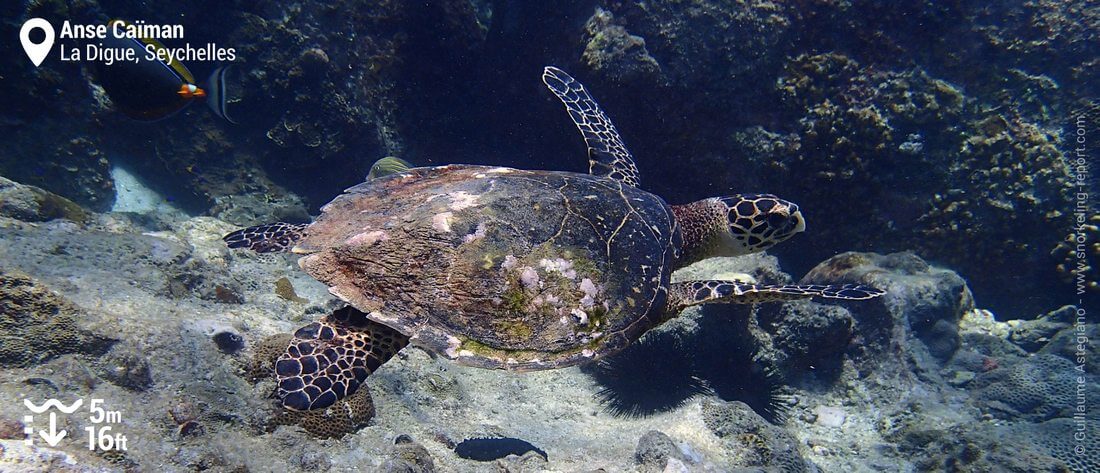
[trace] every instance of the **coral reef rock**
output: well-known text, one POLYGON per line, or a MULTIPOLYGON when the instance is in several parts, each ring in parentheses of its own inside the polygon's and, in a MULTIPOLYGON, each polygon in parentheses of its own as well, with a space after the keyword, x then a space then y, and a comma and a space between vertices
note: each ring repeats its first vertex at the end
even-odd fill
POLYGON ((0 330, 3 334, 0 338, 0 366, 27 367, 67 353, 78 353, 95 356, 105 353, 111 346, 114 340, 87 330, 80 325, 81 311, 69 301, 46 288, 39 282, 20 272, 0 269, 0 330))
MULTIPOLYGON (((968 387, 973 390, 976 402, 982 410, 998 418, 1027 420, 1037 422, 1059 417, 1072 417, 1079 400, 1090 406, 1100 401, 1100 384, 1095 376, 1084 374, 1078 371, 1074 362, 1058 356, 1044 354, 1018 360, 979 375, 968 387), (1078 386, 1083 397, 1078 398, 1078 386)), ((1100 412, 1083 413, 1095 420, 1100 420, 1100 412)))
POLYGON ((640 472, 664 472, 672 460, 684 463, 687 459, 669 436, 659 431, 653 430, 646 432, 639 440, 634 456, 640 472))
POLYGON ((713 433, 727 443, 729 450, 736 452, 734 463, 726 467, 731 468, 760 467, 787 472, 811 472, 817 470, 813 465, 802 457, 798 449, 798 442, 792 435, 780 427, 774 426, 758 415, 747 405, 738 401, 730 402, 704 400, 702 406, 703 417, 706 425, 713 433))
POLYGON ((907 344, 909 338, 915 339, 930 354, 940 361, 949 359, 960 345, 958 322, 963 315, 974 308, 974 301, 965 281, 955 272, 930 265, 912 253, 897 253, 886 255, 850 252, 838 255, 819 264, 802 279, 803 283, 819 284, 834 283, 861 283, 886 290, 886 295, 871 304, 867 304, 854 313, 862 341, 871 349, 879 352, 893 348, 891 344, 907 344))
POLYGON ((0 217, 7 217, 28 222, 35 222, 46 221, 61 218, 83 223, 89 218, 89 214, 83 208, 69 200, 56 194, 33 186, 23 185, 7 179, 0 177, 0 217))

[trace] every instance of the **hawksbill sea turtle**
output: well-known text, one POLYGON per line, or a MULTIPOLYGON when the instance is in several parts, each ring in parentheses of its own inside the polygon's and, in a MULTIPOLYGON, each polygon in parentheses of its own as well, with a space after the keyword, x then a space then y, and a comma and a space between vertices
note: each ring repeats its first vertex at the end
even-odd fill
POLYGON ((285 408, 300 410, 325 408, 356 391, 372 372, 410 342, 463 365, 520 371, 552 369, 585 363, 615 353, 687 307, 707 303, 755 303, 818 297, 849 300, 873 299, 884 291, 861 285, 764 285, 726 280, 669 281, 673 270, 707 257, 741 255, 761 251, 806 229, 798 206, 770 194, 740 194, 675 205, 641 189, 638 169, 614 126, 580 83, 556 67, 546 67, 542 80, 563 103, 589 148, 590 174, 462 165, 400 169, 350 188, 323 207, 321 215, 311 224, 276 223, 238 230, 224 237, 229 247, 265 252, 288 250, 301 255, 299 266, 349 305, 297 330, 286 350, 276 362, 277 394, 285 408))

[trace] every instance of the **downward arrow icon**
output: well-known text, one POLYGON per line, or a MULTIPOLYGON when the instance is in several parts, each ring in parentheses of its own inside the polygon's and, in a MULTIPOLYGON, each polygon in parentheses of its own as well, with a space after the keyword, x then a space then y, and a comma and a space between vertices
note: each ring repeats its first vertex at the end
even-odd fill
POLYGON ((39 432, 42 438, 52 447, 56 446, 67 434, 66 430, 57 431, 56 420, 56 413, 50 412, 50 421, 49 432, 43 430, 39 432))

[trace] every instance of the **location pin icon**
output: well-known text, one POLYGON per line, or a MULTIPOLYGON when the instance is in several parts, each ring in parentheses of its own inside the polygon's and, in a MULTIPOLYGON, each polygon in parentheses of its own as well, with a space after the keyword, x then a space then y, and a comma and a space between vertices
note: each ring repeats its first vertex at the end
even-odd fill
POLYGON ((20 39, 23 47, 26 53, 36 67, 42 63, 49 53, 52 47, 55 37, 55 32, 51 25, 47 20, 40 18, 31 18, 22 25, 20 32, 20 39), (36 28, 41 28, 45 34, 45 40, 37 44, 31 41, 29 33, 36 28))

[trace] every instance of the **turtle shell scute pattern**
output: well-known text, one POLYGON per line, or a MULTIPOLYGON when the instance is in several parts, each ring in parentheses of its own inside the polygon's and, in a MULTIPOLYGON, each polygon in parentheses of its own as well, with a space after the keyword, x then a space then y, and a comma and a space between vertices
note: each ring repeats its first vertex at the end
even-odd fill
POLYGON ((328 407, 358 390, 368 376, 408 343, 408 338, 393 329, 369 320, 364 313, 349 306, 338 310, 318 321, 302 327, 295 332, 285 352, 275 364, 278 385, 276 393, 285 407, 297 410, 308 410, 328 407))
POLYGON ((520 371, 543 370, 585 363, 617 351, 663 320, 672 261, 678 258, 680 234, 670 207, 660 197, 604 177, 557 171, 534 171, 478 166, 454 165, 434 168, 419 168, 356 186, 326 205, 295 250, 308 254, 298 263, 306 272, 329 287, 331 293, 417 341, 417 345, 463 365, 520 371))

